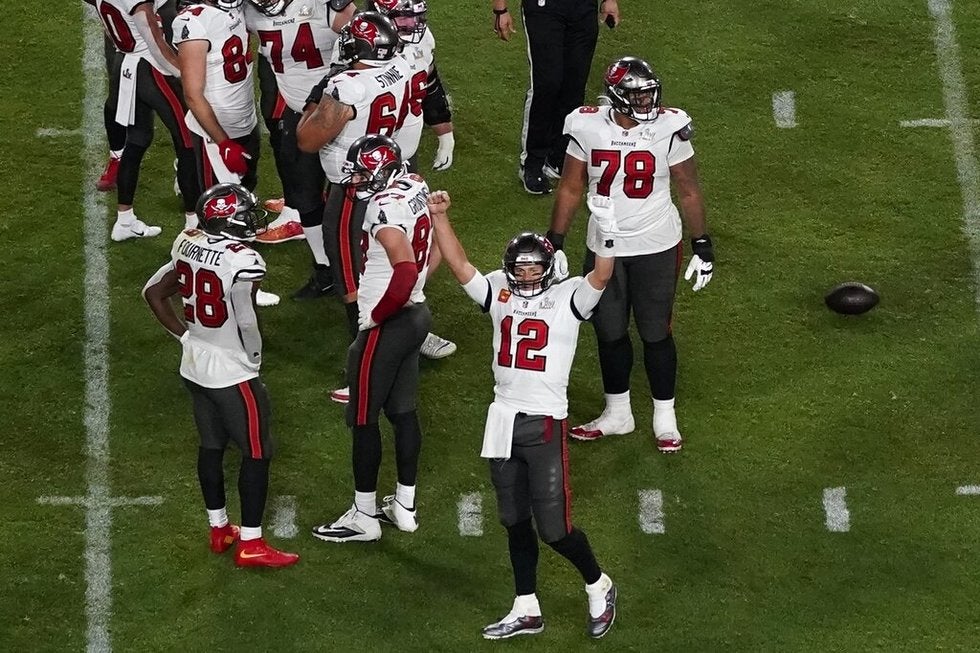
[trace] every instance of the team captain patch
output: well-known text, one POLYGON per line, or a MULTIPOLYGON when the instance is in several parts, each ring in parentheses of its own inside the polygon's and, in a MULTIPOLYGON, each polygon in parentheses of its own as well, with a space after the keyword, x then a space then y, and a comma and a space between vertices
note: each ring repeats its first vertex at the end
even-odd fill
POLYGON ((505 288, 500 290, 498 297, 498 302, 505 303, 508 301, 511 296, 511 291, 505 288))

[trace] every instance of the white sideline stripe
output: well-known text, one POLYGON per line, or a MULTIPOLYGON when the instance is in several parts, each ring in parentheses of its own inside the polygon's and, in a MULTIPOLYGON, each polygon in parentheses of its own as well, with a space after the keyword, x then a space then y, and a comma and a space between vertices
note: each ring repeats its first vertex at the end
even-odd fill
POLYGON ((663 499, 661 490, 656 489, 638 491, 639 503, 639 523, 642 532, 646 534, 665 534, 665 529, 663 507, 663 499))
MULTIPOLYGON (((929 127, 932 128, 943 128, 950 127, 952 124, 949 119, 917 119, 915 120, 904 120, 899 122, 900 127, 907 128, 929 127)), ((973 120, 968 119, 965 123, 972 125, 980 124, 980 120, 972 119, 973 120)))
POLYGON ((793 128, 797 127, 795 105, 795 93, 792 91, 779 91, 772 94, 772 107, 775 123, 778 128, 793 128))
POLYGON ((848 532, 850 529, 850 517, 846 502, 846 487, 836 487, 823 489, 823 505, 826 517, 825 521, 827 530, 833 532, 848 532))
POLYGON ((947 0, 927 0, 929 10, 935 22, 935 44, 939 73, 942 83, 946 117, 950 123, 950 134, 963 203, 963 231, 970 245, 973 265, 973 279, 976 306, 980 310, 980 180, 975 153, 973 130, 968 120, 968 102, 951 9, 951 2, 947 0))
POLYGON ((82 135, 82 130, 80 129, 41 128, 36 129, 36 137, 41 137, 45 138, 75 136, 82 135))
POLYGON ((108 266, 106 257, 107 223, 104 195, 95 190, 103 149, 102 106, 106 93, 103 56, 103 32, 93 9, 86 6, 83 21, 83 62, 84 90, 82 130, 83 134, 85 175, 83 181, 85 279, 84 283, 85 345, 84 355, 85 377, 86 476, 89 501, 86 505, 85 557, 87 635, 87 650, 91 653, 111 651, 110 623, 112 604, 111 529, 112 523, 109 468, 109 416, 111 407, 107 381, 109 360, 107 349, 109 334, 108 266))
POLYGON ((37 499, 37 504, 48 505, 80 505, 90 508, 113 507, 136 505, 144 506, 159 505, 165 500, 160 496, 118 497, 112 497, 107 500, 85 496, 42 496, 37 499))
POLYGON ((972 495, 980 495, 980 485, 968 485, 964 486, 959 486, 956 490, 956 494, 961 496, 972 495))
POLYGON ((273 505, 272 528, 274 535, 278 538, 283 538, 287 539, 296 537, 299 532, 296 522, 297 506, 296 497, 292 495, 283 495, 275 498, 273 505))
POLYGON ((458 503, 458 527, 460 535, 466 537, 478 537, 483 535, 482 519, 482 495, 479 493, 468 493, 466 494, 461 494, 458 503))

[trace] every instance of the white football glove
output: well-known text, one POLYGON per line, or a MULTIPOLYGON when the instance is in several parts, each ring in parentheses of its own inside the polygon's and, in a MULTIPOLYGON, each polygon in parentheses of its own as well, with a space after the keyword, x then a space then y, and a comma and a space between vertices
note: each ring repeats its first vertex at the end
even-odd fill
POLYGON ((454 146, 454 134, 451 132, 439 136, 437 151, 434 158, 432 166, 434 170, 439 171, 446 170, 450 168, 453 162, 454 146))
POLYGON ((377 326, 377 324, 369 314, 367 316, 359 315, 358 324, 360 330, 368 330, 377 326))
POLYGON ((591 213, 590 219, 594 222, 598 238, 603 244, 605 251, 596 253, 602 255, 613 255, 615 238, 618 233, 618 226, 615 216, 614 202, 612 198, 604 196, 589 194, 587 198, 587 205, 591 213))
POLYGON ((706 234, 700 237, 692 239, 692 245, 693 255, 686 270, 684 278, 688 281, 693 280, 693 291, 697 291, 705 287, 710 281, 712 276, 714 256, 712 243, 710 237, 706 234))
POLYGON ((556 283, 565 280, 568 276, 569 272, 567 256, 563 250, 559 250, 555 252, 553 259, 554 275, 554 280, 556 283))

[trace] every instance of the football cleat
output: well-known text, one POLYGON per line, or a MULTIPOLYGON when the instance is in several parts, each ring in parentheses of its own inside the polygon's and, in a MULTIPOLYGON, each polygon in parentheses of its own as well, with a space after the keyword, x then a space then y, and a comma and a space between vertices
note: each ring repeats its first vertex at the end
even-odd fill
POLYGON ((160 234, 162 230, 159 226, 150 226, 138 219, 134 219, 131 223, 124 225, 117 221, 112 227, 111 238, 114 241, 119 242, 135 238, 147 238, 154 237, 160 234))
POLYGON ((583 441, 596 440, 608 435, 630 434, 635 428, 634 418, 631 413, 619 416, 615 416, 605 410, 598 418, 585 424, 573 427, 569 431, 570 437, 583 441))
POLYGON ((317 299, 332 294, 334 287, 334 282, 332 272, 330 266, 319 264, 314 264, 314 270, 306 284, 291 295, 292 299, 299 301, 317 299))
POLYGON ((350 395, 349 391, 349 387, 342 387, 334 390, 330 392, 330 399, 335 402, 343 404, 349 403, 350 395))
POLYGON ((545 179, 541 170, 526 169, 524 166, 520 166, 518 176, 522 183, 526 192, 535 195, 551 194, 551 186, 547 179, 545 179))
POLYGON ((409 509, 396 500, 394 494, 384 497, 380 515, 378 517, 380 521, 396 526, 399 530, 411 533, 418 529, 417 511, 413 508, 409 509))
POLYGON ((120 158, 110 156, 108 160, 105 168, 96 184, 97 190, 103 192, 114 190, 116 187, 116 183, 120 158))
POLYGON ((278 550, 271 546, 261 537, 253 540, 239 541, 235 554, 235 564, 239 567, 284 567, 292 565, 299 561, 299 555, 278 550))
POLYGON ((256 242, 267 244, 277 244, 295 240, 305 239, 305 235, 301 223, 296 221, 286 221, 278 225, 274 225, 278 220, 273 223, 261 234, 256 237, 256 242))
POLYGON ((355 504, 348 511, 333 523, 320 525, 313 528, 312 535, 317 538, 325 541, 336 542, 363 541, 375 541, 381 538, 381 527, 377 517, 358 511, 355 504))
POLYGON ((263 307, 276 306, 280 301, 280 297, 276 294, 264 291, 259 289, 256 294, 256 305, 263 307))
POLYGON ((179 183, 177 174, 178 168, 178 160, 174 159, 173 165, 174 173, 173 185, 173 189, 175 196, 179 196, 182 194, 179 183))
POLYGON ((427 358, 432 359, 439 359, 447 357, 454 353, 457 348, 456 344, 451 341, 442 338, 430 332, 426 337, 420 348, 420 353, 427 358))
POLYGON ((598 639, 604 636, 609 630, 613 624, 616 614, 617 587, 613 583, 605 595, 605 609, 599 617, 592 617, 590 612, 587 624, 587 632, 590 637, 598 639))
POLYGON ((485 639, 491 640, 504 639, 520 635, 528 635, 540 633, 544 628, 543 616, 530 616, 517 614, 513 610, 500 620, 483 628, 482 634, 485 639))
POLYGON ((210 530, 210 548, 213 553, 220 554, 228 550, 239 538, 239 534, 240 530, 238 526, 230 523, 220 527, 212 527, 210 530))
POLYGON ((659 434, 655 434, 656 448, 663 453, 673 453, 681 450, 682 446, 682 438, 680 432, 673 430, 659 434))
POLYGON ((263 207, 266 211, 277 213, 281 213, 284 207, 285 207, 284 198, 274 198, 263 201, 263 207))
POLYGON ((546 178, 556 181, 561 180, 561 170, 556 166, 546 161, 542 168, 542 172, 546 178))

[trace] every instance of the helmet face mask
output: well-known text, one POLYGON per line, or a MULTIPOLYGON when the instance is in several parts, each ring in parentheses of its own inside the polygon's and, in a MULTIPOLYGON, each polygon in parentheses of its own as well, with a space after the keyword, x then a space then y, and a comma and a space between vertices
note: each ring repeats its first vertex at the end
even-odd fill
POLYGON ((346 62, 387 62, 402 50, 402 41, 392 20, 381 13, 370 11, 363 11, 355 14, 349 23, 342 29, 338 40, 341 59, 346 62))
POLYGON ((402 162, 400 146, 388 136, 372 134, 360 138, 352 144, 348 151, 347 158, 342 169, 346 176, 342 183, 348 187, 348 192, 354 195, 355 199, 365 200, 388 187, 393 177, 402 170, 402 162))
POLYGON ((227 11, 233 10, 241 8, 245 0, 212 0, 215 6, 220 9, 227 11))
POLYGON ((248 0, 253 6, 266 16, 272 17, 281 15, 290 4, 291 4, 292 0, 248 0))
POLYGON ((373 6, 376 11, 391 18, 396 27, 399 36, 405 43, 420 43, 427 28, 427 5, 425 0, 373 0, 373 6))
POLYGON ((523 232, 510 241, 505 250, 502 265, 509 288, 512 293, 523 298, 532 298, 545 292, 554 283, 554 250, 550 242, 541 235, 530 232, 523 232))
POLYGON ((649 122, 655 120, 659 114, 662 100, 662 88, 659 78, 648 63, 635 57, 622 57, 614 62, 608 67, 604 76, 607 97, 616 111, 638 122, 649 122))
POLYGON ((199 199, 196 208, 196 212, 201 229, 210 235, 242 241, 250 241, 265 231, 268 225, 268 214, 265 210, 258 208, 258 200, 254 194, 241 185, 232 183, 220 183, 206 190, 199 199))

